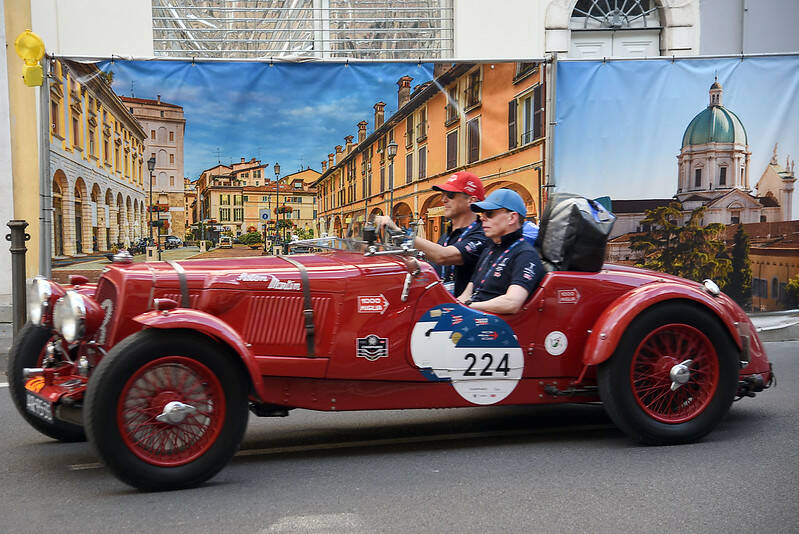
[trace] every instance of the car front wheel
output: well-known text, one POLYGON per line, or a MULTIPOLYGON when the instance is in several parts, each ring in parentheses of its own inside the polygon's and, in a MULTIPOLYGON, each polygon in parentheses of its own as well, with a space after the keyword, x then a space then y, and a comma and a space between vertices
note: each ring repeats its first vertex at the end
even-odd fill
POLYGON ((96 369, 90 381, 84 418, 88 435, 103 462, 123 481, 141 490, 167 490, 195 486, 209 479, 226 465, 238 449, 246 427, 248 414, 247 405, 248 379, 240 363, 224 349, 198 334, 185 331, 162 331, 150 329, 134 334, 114 347, 96 369))
POLYGON ((611 419, 628 435, 640 443, 662 445, 693 442, 711 432, 729 410, 737 388, 739 351, 719 321, 708 312, 688 303, 666 303, 647 310, 635 319, 625 333, 612 357, 598 367, 598 381, 600 396, 611 419))
POLYGON ((84 441, 86 437, 82 426, 77 425, 55 419, 51 422, 33 414, 27 409, 27 400, 28 392, 26 386, 28 382, 35 383, 37 379, 26 380, 23 376, 24 368, 37 368, 42 367, 45 355, 45 349, 52 336, 52 332, 46 327, 27 323, 18 333, 10 350, 7 373, 10 393, 14 403, 20 413, 29 424, 38 431, 54 439, 66 442, 84 441))

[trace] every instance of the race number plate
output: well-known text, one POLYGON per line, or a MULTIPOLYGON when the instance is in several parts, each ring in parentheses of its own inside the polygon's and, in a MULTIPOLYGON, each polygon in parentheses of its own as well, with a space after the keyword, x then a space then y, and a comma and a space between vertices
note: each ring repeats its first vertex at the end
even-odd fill
POLYGON ((37 396, 29 391, 26 391, 26 405, 27 411, 50 423, 54 422, 52 406, 50 402, 37 396))

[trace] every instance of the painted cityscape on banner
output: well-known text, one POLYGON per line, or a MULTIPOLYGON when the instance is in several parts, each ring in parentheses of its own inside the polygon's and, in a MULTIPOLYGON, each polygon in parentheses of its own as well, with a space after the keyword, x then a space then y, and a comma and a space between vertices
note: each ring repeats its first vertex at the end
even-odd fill
POLYGON ((417 85, 433 78, 432 65, 425 63, 316 64, 296 64, 257 62, 228 62, 194 63, 187 61, 115 61, 99 64, 101 70, 113 72, 113 89, 120 96, 164 101, 181 106, 186 120, 185 147, 185 175, 193 179, 218 162, 238 161, 241 156, 254 156, 257 160, 282 162, 284 172, 309 167, 318 168, 320 159, 334 146, 343 143, 345 132, 354 131, 358 121, 370 118, 373 104, 382 101, 386 103, 386 117, 396 111, 397 103, 388 98, 397 92, 397 80, 407 74, 417 85))
MULTIPOLYGON (((799 266, 799 258, 785 256, 799 234, 795 166, 794 158, 799 154, 799 100, 799 61, 794 56, 680 61, 561 62, 558 69, 557 115, 554 139, 556 190, 577 193, 590 197, 610 197, 617 218, 608 248, 608 259, 667 270, 669 266, 650 260, 663 258, 654 228, 675 220, 679 225, 696 226, 691 235, 697 242, 691 254, 723 258, 704 273, 731 275, 738 267, 728 262, 739 222, 751 243, 752 293, 755 308, 769 309, 786 303, 785 287, 799 266), (721 245, 718 253, 704 246, 716 237, 721 245), (775 250, 783 255, 774 261, 775 250)), ((670 236, 685 239, 676 227, 670 236)), ((690 277, 688 272, 675 268, 675 273, 690 277)))

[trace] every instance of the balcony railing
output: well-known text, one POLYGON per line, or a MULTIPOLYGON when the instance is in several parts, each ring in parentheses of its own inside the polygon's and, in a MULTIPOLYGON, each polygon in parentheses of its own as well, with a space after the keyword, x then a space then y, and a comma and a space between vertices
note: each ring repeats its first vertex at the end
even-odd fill
POLYGON ((530 143, 535 139, 533 130, 529 130, 531 131, 526 131, 522 133, 521 139, 521 143, 522 145, 530 143))

